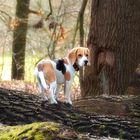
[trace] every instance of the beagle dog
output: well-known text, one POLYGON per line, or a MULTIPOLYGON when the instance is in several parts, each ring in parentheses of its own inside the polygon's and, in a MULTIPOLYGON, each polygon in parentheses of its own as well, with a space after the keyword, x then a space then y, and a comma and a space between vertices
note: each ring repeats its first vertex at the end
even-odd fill
POLYGON ((48 100, 48 99, 45 95, 45 90, 49 89, 49 97, 51 104, 57 104, 57 99, 61 83, 62 84, 64 84, 65 102, 71 104, 72 104, 71 97, 71 89, 72 83, 74 79, 75 72, 79 70, 81 68, 85 66, 89 65, 89 58, 90 53, 88 48, 84 47, 76 47, 71 50, 65 58, 54 61, 46 59, 44 59, 38 62, 35 68, 35 74, 37 78, 40 91, 40 95, 42 99, 48 100))

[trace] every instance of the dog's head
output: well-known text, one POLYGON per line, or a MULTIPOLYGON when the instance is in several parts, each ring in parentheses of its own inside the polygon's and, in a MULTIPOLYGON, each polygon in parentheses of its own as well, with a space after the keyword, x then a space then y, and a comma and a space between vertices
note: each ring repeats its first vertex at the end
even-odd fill
POLYGON ((90 65, 90 60, 89 62, 90 56, 90 52, 88 48, 84 47, 75 47, 77 48, 73 48, 68 54, 68 58, 73 66, 74 65, 76 64, 78 67, 82 67, 85 66, 90 65))

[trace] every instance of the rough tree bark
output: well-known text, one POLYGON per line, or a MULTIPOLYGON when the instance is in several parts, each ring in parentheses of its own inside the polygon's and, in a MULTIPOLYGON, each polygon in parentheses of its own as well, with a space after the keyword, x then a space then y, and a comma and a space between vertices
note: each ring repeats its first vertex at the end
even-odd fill
POLYGON ((74 104, 76 107, 86 111, 87 112, 92 113, 90 112, 94 112, 99 115, 112 115, 126 117, 136 118, 136 119, 140 118, 140 97, 138 96, 134 96, 130 95, 132 96, 97 96, 93 98, 88 98, 75 101, 75 104, 74 104))
MULTIPOLYGON (((1 87, 0 92, 0 123, 6 124, 9 125, 26 124, 28 123, 37 122, 52 121, 60 123, 64 125, 69 126, 80 132, 85 132, 90 134, 91 135, 104 136, 108 136, 130 139, 136 139, 140 138, 140 118, 132 115, 129 119, 129 117, 109 116, 101 115, 89 114, 79 110, 67 104, 61 102, 57 105, 52 105, 45 101, 45 102, 40 100, 38 96, 32 95, 31 95, 18 91, 2 89, 1 87)), ((137 101, 137 98, 134 98, 133 101, 137 101)), ((140 97, 138 97, 138 101, 139 99, 140 97)))
POLYGON ((28 20, 29 8, 29 4, 30 0, 17 0, 16 15, 17 21, 18 26, 14 29, 13 41, 12 52, 12 73, 11 78, 14 79, 19 80, 23 80, 24 78, 24 71, 25 57, 25 53, 26 39, 28 20))
POLYGON ((140 40, 140 11, 139 13, 140 5, 140 0, 131 1, 133 0, 107 0, 101 1, 103 0, 92 0, 91 18, 91 22, 88 40, 87 45, 91 52, 91 66, 85 70, 85 74, 81 82, 81 89, 83 97, 103 94, 107 94, 120 95, 124 93, 128 86, 132 75, 140 61, 140 46, 139 48, 140 40))

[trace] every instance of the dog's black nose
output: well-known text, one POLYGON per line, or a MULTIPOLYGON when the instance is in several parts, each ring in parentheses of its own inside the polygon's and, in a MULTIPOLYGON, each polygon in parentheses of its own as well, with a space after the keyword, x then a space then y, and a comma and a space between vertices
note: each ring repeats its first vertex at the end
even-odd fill
POLYGON ((86 60, 84 61, 85 65, 86 66, 88 62, 88 60, 86 60))

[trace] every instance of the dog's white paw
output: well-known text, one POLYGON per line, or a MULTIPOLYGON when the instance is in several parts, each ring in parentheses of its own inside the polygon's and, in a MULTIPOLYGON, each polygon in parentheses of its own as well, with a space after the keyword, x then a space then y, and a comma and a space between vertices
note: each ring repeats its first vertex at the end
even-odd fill
POLYGON ((70 100, 65 100, 65 103, 69 103, 68 104, 72 105, 72 101, 70 100))
POLYGON ((48 98, 44 95, 45 96, 40 95, 38 96, 42 99, 40 100, 47 101, 48 101, 48 98))
POLYGON ((57 104, 57 101, 54 99, 52 99, 50 100, 51 104, 57 104))

